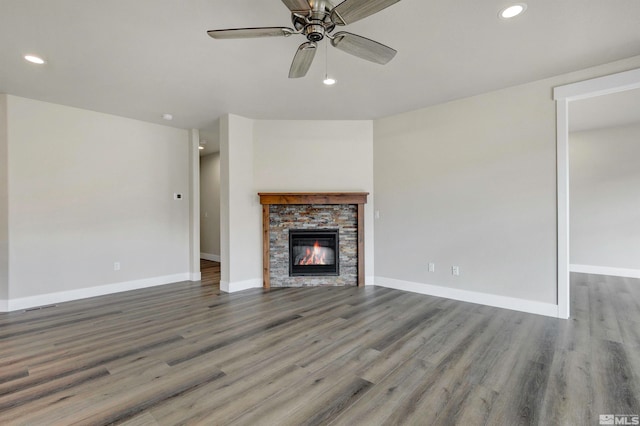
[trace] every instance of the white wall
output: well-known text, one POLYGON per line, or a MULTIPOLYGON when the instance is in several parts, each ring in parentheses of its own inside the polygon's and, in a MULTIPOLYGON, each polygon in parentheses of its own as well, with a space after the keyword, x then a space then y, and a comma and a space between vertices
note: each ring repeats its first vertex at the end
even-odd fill
POLYGON ((254 172, 255 192, 369 192, 368 202, 365 206, 365 276, 371 285, 374 273, 373 198, 373 125, 371 121, 275 121, 257 120, 254 125, 254 172))
POLYGON ((605 271, 612 269, 629 269, 640 272, 640 124, 609 128, 574 133, 570 134, 570 222, 571 226, 570 247, 571 264, 601 268, 605 271))
POLYGON ((26 298, 62 292, 71 295, 87 294, 82 289, 121 283, 143 286, 189 278, 189 140, 187 131, 8 95, 9 148, 10 284, 10 298, 26 298), (178 202, 173 199, 173 193, 182 193, 184 198, 178 202), (120 262, 121 270, 114 271, 114 262, 120 262))
POLYGON ((376 207, 382 215, 376 222, 376 284, 549 315, 557 315, 556 124, 556 106, 552 98, 552 87, 635 68, 640 65, 640 56, 626 60, 378 120, 374 124, 374 164, 376 207), (460 266, 461 276, 451 276, 451 265, 460 266), (436 272, 428 273, 428 262, 436 263, 436 272))
MULTIPOLYGON (((236 291, 246 288, 262 286, 262 211, 257 192, 281 192, 358 191, 373 192, 373 146, 372 123, 368 121, 275 121, 253 120, 230 115, 221 119, 221 233, 222 273, 221 288, 225 291, 236 291)), ((365 212, 366 276, 373 276, 373 247, 372 196, 365 212)))
POLYGON ((220 154, 217 152, 200 158, 200 197, 201 203, 200 207, 201 241, 200 249, 201 253, 201 257, 211 260, 220 260, 220 154))
POLYGON ((189 208, 189 269, 191 281, 201 281, 200 262, 200 162, 199 153, 200 137, 198 129, 192 129, 188 132, 189 182, 189 192, 188 196, 189 208))
POLYGON ((380 120, 375 123, 375 175, 376 207, 382 214, 376 225, 376 256, 377 276, 524 299, 551 304, 556 304, 555 163, 555 126, 539 126, 540 122, 555 123, 555 109, 548 92, 537 85, 528 85, 470 98, 380 120), (460 277, 451 275, 452 265, 460 266, 460 277), (436 272, 428 273, 428 262, 435 262, 436 272))
POLYGON ((7 310, 6 304, 9 297, 8 288, 8 276, 9 272, 8 265, 8 169, 8 164, 7 160, 8 156, 7 124, 7 96, 0 93, 0 312, 7 310))
POLYGON ((254 186, 253 144, 254 124, 253 120, 233 115, 228 115, 221 118, 220 122, 221 194, 221 280, 220 287, 222 291, 231 292, 262 286, 262 260, 261 207, 254 186))

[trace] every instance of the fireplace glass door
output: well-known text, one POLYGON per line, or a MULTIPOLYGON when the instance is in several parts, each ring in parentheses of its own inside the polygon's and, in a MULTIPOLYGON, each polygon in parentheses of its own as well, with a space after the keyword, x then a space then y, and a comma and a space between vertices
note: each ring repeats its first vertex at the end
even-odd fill
POLYGON ((339 275, 339 229, 315 229, 311 230, 301 229, 290 229, 289 234, 289 268, 290 276, 310 276, 339 275))

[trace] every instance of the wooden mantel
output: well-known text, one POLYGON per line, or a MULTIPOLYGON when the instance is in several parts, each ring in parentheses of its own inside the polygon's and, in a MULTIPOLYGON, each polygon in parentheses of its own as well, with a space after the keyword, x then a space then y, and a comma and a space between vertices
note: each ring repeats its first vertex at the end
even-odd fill
POLYGON ((361 205, 365 204, 369 193, 363 192, 323 192, 319 193, 259 193, 261 205, 280 204, 326 204, 330 205, 341 204, 350 204, 361 205))
POLYGON ((342 204, 357 205, 357 275, 358 273, 357 283, 358 287, 363 287, 365 278, 364 259, 364 205, 367 201, 368 192, 316 192, 312 193, 292 192, 286 193, 258 193, 263 209, 263 288, 270 288, 270 268, 269 205, 290 205, 294 204, 331 205, 342 204))

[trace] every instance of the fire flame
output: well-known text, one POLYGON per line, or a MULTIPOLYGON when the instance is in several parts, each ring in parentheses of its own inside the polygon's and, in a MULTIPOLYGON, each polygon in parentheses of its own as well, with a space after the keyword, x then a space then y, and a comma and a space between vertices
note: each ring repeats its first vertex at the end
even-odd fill
POLYGON ((298 263, 298 265, 326 265, 326 249, 320 246, 316 240, 313 247, 313 251, 307 246, 305 255, 298 263))

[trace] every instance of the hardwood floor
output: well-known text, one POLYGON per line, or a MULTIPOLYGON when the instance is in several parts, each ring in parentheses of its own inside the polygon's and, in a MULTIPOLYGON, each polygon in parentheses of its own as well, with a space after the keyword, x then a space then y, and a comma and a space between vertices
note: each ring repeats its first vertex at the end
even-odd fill
POLYGON ((207 285, 217 287, 219 290, 221 272, 220 269, 220 263, 203 259, 200 260, 201 278, 201 284, 207 286, 207 285))
POLYGON ((284 425, 319 424, 344 425, 598 425, 598 414, 640 414, 640 281, 578 274, 572 276, 573 318, 566 321, 376 287, 356 288, 299 288, 246 291, 234 294, 220 294, 216 286, 189 282, 71 302, 47 309, 0 315, 0 425, 63 425, 78 424, 175 425, 179 424, 230 425, 284 425))

